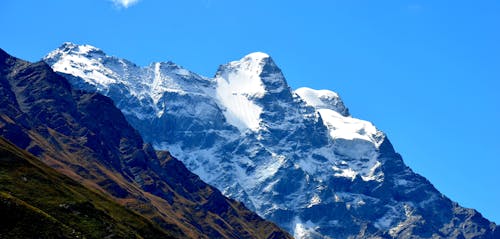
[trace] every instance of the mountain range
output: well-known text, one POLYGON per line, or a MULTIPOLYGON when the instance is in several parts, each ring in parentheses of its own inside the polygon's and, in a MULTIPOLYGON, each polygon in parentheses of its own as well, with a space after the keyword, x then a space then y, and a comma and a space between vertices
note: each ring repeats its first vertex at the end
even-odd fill
POLYGON ((473 209, 463 208, 435 189, 430 182, 407 167, 386 136, 370 122, 352 117, 338 94, 329 90, 315 90, 307 87, 291 90, 281 70, 270 56, 260 52, 252 53, 240 59, 220 66, 214 77, 201 76, 172 62, 156 62, 142 68, 127 60, 111 56, 94 46, 65 43, 39 62, 31 63, 16 58, 0 50, 0 223, 0 238, 292 238, 376 238, 500 238, 498 227, 473 209))
POLYGON ((209 238, 292 238, 289 234, 249 210, 241 203, 223 196, 219 190, 206 184, 167 151, 157 151, 149 144, 144 142, 138 132, 130 125, 111 99, 98 93, 82 91, 74 87, 63 77, 56 73, 43 61, 32 63, 15 58, 0 49, 0 134, 6 141, 2 140, 1 175, 1 221, 0 238, 209 238), (56 170, 48 170, 44 164, 56 170))
MULTIPOLYGON (((303 88, 291 90, 281 70, 270 56, 260 52, 252 53, 240 59, 220 66, 214 77, 201 76, 172 62, 157 62, 143 68, 127 60, 108 55, 96 47, 66 43, 42 59, 70 84, 63 87, 77 89, 69 92, 40 92, 40 86, 31 90, 44 96, 53 94, 53 101, 43 100, 43 104, 57 103, 58 107, 37 107, 28 95, 17 96, 31 85, 23 81, 13 84, 19 110, 23 112, 43 108, 54 112, 30 115, 37 118, 43 117, 45 124, 55 123, 53 128, 77 141, 57 138, 51 130, 40 130, 36 137, 29 134, 16 144, 38 156, 49 155, 43 151, 46 147, 35 146, 28 138, 67 142, 70 147, 63 155, 87 156, 74 146, 84 145, 99 154, 86 162, 103 161, 106 169, 111 169, 122 175, 124 181, 132 182, 144 191, 168 201, 173 190, 168 190, 162 185, 174 171, 165 169, 164 161, 171 162, 155 154, 155 150, 167 150, 202 180, 215 187, 212 194, 219 199, 225 196, 239 201, 262 217, 275 223, 298 238, 500 238, 500 233, 496 225, 484 218, 476 210, 463 208, 439 192, 428 180, 412 171, 395 150, 386 135, 369 122, 352 117, 338 94, 332 91, 303 88), (78 105, 76 111, 83 111, 84 126, 90 130, 75 130, 71 114, 56 114, 62 106, 65 110, 73 110, 72 104, 78 105), (97 141, 87 140, 89 134, 99 136, 97 141)), ((81 181, 90 181, 116 198, 132 193, 115 182, 104 183, 107 171, 89 170, 89 166, 53 155, 43 158, 52 167, 70 168, 81 181)), ((265 235, 273 235, 277 238, 287 236, 269 225, 265 235)), ((9 74, 22 79, 15 66, 9 74)), ((225 198, 226 204, 244 206, 225 198)), ((209 209, 217 211, 222 205, 215 205, 209 209)), ((189 195, 196 195, 206 190, 198 190, 189 195)), ((59 82, 66 82, 59 77, 53 76, 59 82)), ((15 122, 26 122, 30 118, 15 122)))

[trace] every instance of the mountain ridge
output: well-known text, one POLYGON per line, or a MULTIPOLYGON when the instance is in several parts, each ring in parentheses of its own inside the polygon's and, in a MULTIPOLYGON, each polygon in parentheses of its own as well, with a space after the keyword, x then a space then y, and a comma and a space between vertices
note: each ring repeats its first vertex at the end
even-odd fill
MULTIPOLYGON (((461 207, 447 198, 434 188, 430 182, 407 167, 386 136, 368 121, 353 118, 337 93, 302 88, 294 91, 288 86, 281 70, 268 55, 257 54, 256 57, 246 57, 221 66, 213 78, 205 78, 193 73, 177 78, 166 72, 160 72, 159 76, 166 75, 178 88, 165 89, 155 104, 129 93, 127 84, 109 84, 110 91, 100 90, 101 85, 86 89, 109 95, 124 113, 128 120, 141 134, 145 139, 159 149, 169 149, 172 154, 182 159, 186 166, 203 179, 221 190, 225 195, 242 201, 265 218, 275 222, 298 238, 349 238, 353 237, 372 238, 493 238, 498 236, 496 225, 488 221, 475 211, 461 207), (149 108, 162 107, 162 115, 155 115, 149 108), (194 86, 191 82, 204 82, 194 86), (195 87, 196 91, 186 90, 195 87)), ((137 84, 146 82, 152 75, 137 68, 124 67, 113 72, 119 81, 141 80, 137 84)), ((90 64, 84 56, 54 58, 49 55, 45 60, 51 62, 70 62, 73 57, 78 57, 77 61, 84 64, 69 70, 84 72, 85 64, 90 64)), ((69 81, 77 87, 87 81, 93 81, 91 73, 81 77, 68 77, 69 81)), ((107 71, 117 66, 100 59, 102 71, 107 71)), ((67 75, 68 70, 59 72, 67 75)))
POLYGON ((138 132, 130 125, 111 99, 98 93, 75 89, 63 77, 56 73, 44 62, 30 63, 0 52, 0 69, 0 134, 21 148, 27 150, 48 165, 88 187, 106 194, 117 202, 142 215, 160 226, 165 230, 170 231, 183 238, 290 238, 288 234, 247 209, 243 204, 223 196, 220 191, 206 184, 197 176, 188 171, 178 160, 164 153, 159 154, 148 144, 144 142, 138 132), (170 177, 174 172, 183 177, 170 177))

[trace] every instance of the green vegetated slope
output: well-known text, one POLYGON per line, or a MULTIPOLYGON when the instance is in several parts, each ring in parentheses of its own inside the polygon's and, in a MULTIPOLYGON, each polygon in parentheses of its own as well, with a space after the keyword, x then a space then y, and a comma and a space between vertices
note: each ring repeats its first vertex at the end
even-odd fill
POLYGON ((25 151, 18 148, 3 138, 0 138, 0 238, 175 238, 142 217, 112 201, 106 197, 87 188, 67 177, 46 166, 36 158, 25 151))

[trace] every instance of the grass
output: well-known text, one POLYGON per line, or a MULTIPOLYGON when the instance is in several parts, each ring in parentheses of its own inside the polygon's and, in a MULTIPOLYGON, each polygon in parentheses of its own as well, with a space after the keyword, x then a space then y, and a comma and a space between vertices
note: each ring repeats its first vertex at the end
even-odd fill
POLYGON ((89 189, 48 167, 33 156, 0 137, 0 238, 175 238, 168 233, 158 227, 147 219, 127 209, 103 195, 89 189))

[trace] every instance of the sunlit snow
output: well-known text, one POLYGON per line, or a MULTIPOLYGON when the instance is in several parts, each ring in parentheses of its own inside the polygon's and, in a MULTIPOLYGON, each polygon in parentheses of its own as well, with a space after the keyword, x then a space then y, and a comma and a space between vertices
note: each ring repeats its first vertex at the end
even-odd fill
POLYGON ((263 53, 254 53, 246 56, 239 61, 235 61, 228 64, 224 70, 216 77, 217 86, 216 91, 216 98, 225 109, 224 114, 228 122, 236 127, 243 133, 248 129, 255 131, 259 130, 260 118, 262 111, 262 107, 258 106, 252 99, 259 98, 263 96, 266 92, 260 76, 263 65, 263 59, 269 56, 263 53))

